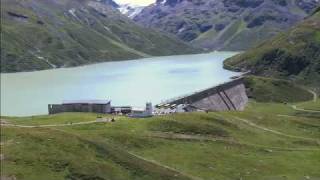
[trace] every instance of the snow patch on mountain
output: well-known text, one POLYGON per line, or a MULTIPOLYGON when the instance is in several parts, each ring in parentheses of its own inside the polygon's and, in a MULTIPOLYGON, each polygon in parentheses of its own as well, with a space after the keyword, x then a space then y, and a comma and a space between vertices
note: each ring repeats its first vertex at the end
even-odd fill
POLYGON ((118 10, 123 14, 127 16, 132 19, 140 13, 145 7, 146 6, 141 6, 129 4, 122 4, 121 6, 120 4, 118 10))

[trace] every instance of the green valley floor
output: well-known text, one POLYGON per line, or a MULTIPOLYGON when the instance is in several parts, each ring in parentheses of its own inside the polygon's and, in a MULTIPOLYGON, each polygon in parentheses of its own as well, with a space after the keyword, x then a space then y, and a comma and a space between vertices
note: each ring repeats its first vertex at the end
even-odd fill
POLYGON ((81 113, 69 113, 47 116, 39 116, 19 118, 9 117, 2 117, 1 136, 1 147, 2 179, 52 180, 65 179, 93 179, 97 180, 118 179, 135 179, 139 180, 148 179, 154 180, 159 179, 192 179, 196 180, 207 179, 221 179, 276 180, 280 179, 297 180, 308 179, 315 180, 320 179, 320 102, 316 100, 296 104, 272 103, 259 103, 252 100, 244 112, 222 112, 177 114, 143 119, 131 119, 126 117, 116 116, 116 122, 96 122, 97 116, 102 116, 108 120, 111 116, 81 113))

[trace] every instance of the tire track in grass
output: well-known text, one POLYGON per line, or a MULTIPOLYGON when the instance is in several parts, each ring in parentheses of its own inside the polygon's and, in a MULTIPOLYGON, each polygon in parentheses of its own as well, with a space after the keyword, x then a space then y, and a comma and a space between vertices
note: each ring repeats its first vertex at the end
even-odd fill
MULTIPOLYGON (((320 111, 316 110, 310 110, 297 107, 297 105, 291 105, 291 109, 292 108, 297 111, 310 112, 316 113, 320 113, 320 111)), ((313 93, 313 102, 317 102, 318 96, 316 92, 312 90, 308 89, 306 90, 311 93, 312 95, 313 93)))
MULTIPOLYGON (((100 143, 84 138, 76 134, 68 132, 64 130, 58 129, 53 129, 49 128, 49 129, 58 131, 75 136, 77 138, 90 144, 95 144, 93 145, 98 146, 103 149, 107 152, 113 154, 111 153, 115 153, 113 155, 116 160, 120 159, 120 161, 124 161, 125 164, 130 164, 132 165, 130 161, 128 159, 133 159, 133 163, 134 162, 140 161, 140 163, 135 164, 137 167, 142 169, 142 171, 148 171, 144 169, 140 167, 144 165, 153 167, 152 166, 158 169, 160 168, 160 171, 166 171, 176 179, 191 180, 202 180, 201 178, 193 176, 190 175, 173 168, 162 164, 158 162, 151 160, 145 158, 128 151, 122 150, 122 148, 110 147, 108 148, 104 146, 100 143), (124 156, 126 157, 121 157, 118 155, 124 156)), ((105 146, 109 146, 105 143, 103 143, 107 145, 105 146)))
MULTIPOLYGON (((232 118, 242 122, 248 125, 257 129, 263 130, 263 131, 278 135, 290 138, 306 140, 311 141, 317 142, 315 143, 320 144, 320 141, 317 139, 300 136, 297 136, 288 134, 275 130, 256 124, 251 121, 247 119, 240 118, 235 116, 229 116, 232 118)), ((215 115, 223 119, 225 119, 226 118, 216 113, 215 114, 215 115)))
POLYGON ((312 95, 313 93, 313 101, 316 102, 318 97, 316 92, 312 90, 308 89, 308 90, 312 95))
POLYGON ((294 122, 303 123, 303 124, 315 127, 320 127, 320 123, 319 125, 317 124, 315 124, 309 123, 307 120, 310 119, 311 118, 305 117, 302 118, 306 119, 307 119, 306 121, 305 121, 299 119, 295 119, 297 118, 301 118, 300 116, 289 115, 285 115, 279 114, 276 116, 281 117, 290 118, 294 118, 294 119, 291 120, 294 122))
POLYGON ((85 125, 99 123, 105 123, 107 122, 91 121, 87 121, 85 122, 72 123, 64 124, 58 124, 42 125, 21 125, 6 123, 8 124, 1 124, 1 126, 13 127, 26 128, 36 128, 53 127, 61 127, 68 126, 85 125))
POLYGON ((285 148, 281 147, 267 146, 256 144, 244 142, 239 142, 232 139, 224 138, 218 138, 210 137, 195 135, 190 135, 175 133, 155 132, 154 132, 149 135, 149 137, 168 139, 175 140, 184 140, 203 141, 218 142, 222 142, 227 143, 231 145, 235 145, 246 146, 260 149, 265 150, 269 150, 288 151, 320 151, 320 147, 319 149, 311 148, 285 148))
MULTIPOLYGON (((319 145, 320 145, 320 139, 311 138, 299 136, 292 135, 284 133, 279 131, 264 127, 254 123, 251 121, 247 119, 240 118, 235 116, 229 116, 234 119, 242 122, 248 125, 257 129, 263 130, 263 131, 278 135, 289 138, 292 138, 297 139, 310 141, 314 142, 319 145)), ((220 118, 224 119, 226 118, 216 113, 215 114, 216 116, 220 118)))
POLYGON ((141 159, 150 163, 152 163, 167 169, 173 171, 177 172, 187 177, 188 177, 193 180, 202 180, 201 178, 192 176, 188 174, 182 173, 184 172, 178 171, 179 170, 173 168, 159 163, 159 162, 152 160, 147 159, 143 157, 130 152, 126 152, 137 158, 141 159))
POLYGON ((275 130, 258 125, 249 120, 237 117, 232 116, 232 118, 233 118, 242 122, 252 127, 254 127, 258 129, 260 129, 267 132, 282 136, 290 138, 292 138, 306 140, 313 141, 319 144, 320 144, 319 140, 318 139, 310 138, 299 136, 292 135, 288 134, 275 130))
POLYGON ((310 112, 316 113, 320 113, 320 111, 314 110, 310 110, 299 108, 295 105, 291 105, 292 108, 297 111, 310 112))
MULTIPOLYGON (((66 134, 72 136, 85 143, 91 145, 95 148, 103 151, 107 154, 111 155, 111 157, 115 163, 119 163, 119 165, 123 165, 126 168, 128 168, 134 171, 139 171, 143 173, 146 173, 151 176, 154 176, 165 179, 188 180, 202 180, 201 178, 189 175, 190 174, 185 173, 171 167, 167 166, 155 161, 147 159, 128 151, 124 150, 120 147, 103 142, 94 141, 87 138, 82 137, 76 133, 72 133, 62 129, 57 128, 62 126, 60 125, 56 126, 50 125, 40 126, 13 126, 5 125, 9 127, 24 128, 39 128, 51 131, 54 131, 66 134)), ((94 122, 92 121, 88 122, 82 122, 81 124, 77 123, 76 125, 92 124, 94 122)))

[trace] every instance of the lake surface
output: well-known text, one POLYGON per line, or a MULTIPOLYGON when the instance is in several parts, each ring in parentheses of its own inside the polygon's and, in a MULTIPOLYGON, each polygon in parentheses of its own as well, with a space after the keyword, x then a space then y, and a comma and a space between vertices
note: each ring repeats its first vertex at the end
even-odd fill
POLYGON ((143 107, 147 101, 157 104, 165 100, 210 87, 229 80, 233 76, 238 75, 238 73, 224 70, 222 66, 223 60, 236 54, 235 52, 215 52, 207 54, 157 57, 136 60, 116 62, 109 62, 73 68, 66 68, 33 72, 1 74, 1 116, 24 116, 46 114, 48 113, 47 104, 60 103, 64 100, 110 99, 113 105, 130 105, 143 107))

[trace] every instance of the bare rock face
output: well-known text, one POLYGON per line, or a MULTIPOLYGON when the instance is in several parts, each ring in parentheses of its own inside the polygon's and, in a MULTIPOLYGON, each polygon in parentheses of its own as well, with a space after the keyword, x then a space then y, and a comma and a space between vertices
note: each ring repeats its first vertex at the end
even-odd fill
POLYGON ((282 31, 286 30, 303 19, 317 7, 320 5, 320 1, 316 0, 157 0, 155 3, 143 9, 141 13, 135 16, 134 20, 144 26, 153 28, 168 32, 176 35, 181 39, 208 49, 225 50, 244 50, 254 46, 282 31))
POLYGON ((97 1, 102 3, 106 5, 108 5, 114 8, 118 8, 119 6, 115 1, 111 0, 97 0, 97 1))

